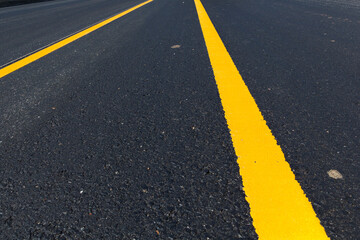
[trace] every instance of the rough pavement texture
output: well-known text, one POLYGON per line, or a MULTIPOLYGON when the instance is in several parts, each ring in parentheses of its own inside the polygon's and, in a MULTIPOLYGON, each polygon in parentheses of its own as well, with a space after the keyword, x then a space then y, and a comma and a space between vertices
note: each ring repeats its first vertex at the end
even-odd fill
POLYGON ((132 239, 153 239, 158 236, 162 239, 256 239, 231 143, 193 3, 157 1, 32 64, 1 80, 2 141, 0 148, 2 165, 1 172, 1 233, 7 238, 41 238, 132 239), (180 44, 181 48, 171 49, 174 44, 180 44))
MULTIPOLYGON (((229 134, 193 2, 189 0, 171 1, 158 0, 29 65, 1 79, 0 87, 0 238, 9 239, 207 239, 257 239, 250 216, 229 134)), ((358 239, 360 220, 359 107, 360 16, 357 8, 304 0, 295 1, 275 0, 267 1, 203 0, 203 4, 280 145, 296 176, 331 239, 358 239), (328 170, 337 170, 344 179, 329 178, 328 170)), ((0 65, 8 62, 140 2, 125 1, 72 1, 68 0, 34 4, 0 9, 0 65)))
POLYGON ((319 3, 277 0, 271 1, 241 1, 225 0, 220 3, 215 0, 206 0, 204 5, 218 32, 249 88, 269 126, 281 147, 296 177, 313 206, 330 239, 358 239, 360 235, 360 154, 359 150, 360 80, 360 9, 354 8, 344 8, 340 5, 325 5, 319 3), (336 180, 329 177, 327 172, 333 168, 343 174, 344 180, 336 180))

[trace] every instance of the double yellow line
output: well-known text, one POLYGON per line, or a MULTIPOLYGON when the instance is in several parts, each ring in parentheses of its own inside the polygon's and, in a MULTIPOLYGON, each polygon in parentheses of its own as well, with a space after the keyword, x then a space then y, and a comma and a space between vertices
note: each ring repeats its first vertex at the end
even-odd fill
POLYGON ((114 21, 135 10, 153 1, 154 0, 148 0, 129 9, 116 15, 105 20, 73 35, 45 48, 15 62, 6 66, 0 70, 0 78, 1 78, 27 65, 64 46, 102 27, 114 21))
POLYGON ((238 157, 238 163, 243 182, 245 194, 250 207, 250 213, 253 219, 253 224, 260 239, 269 240, 322 240, 329 239, 326 234, 310 203, 304 193, 285 159, 284 155, 267 125, 261 113, 237 69, 218 34, 206 12, 200 0, 194 0, 213 71, 231 135, 235 151, 238 157))

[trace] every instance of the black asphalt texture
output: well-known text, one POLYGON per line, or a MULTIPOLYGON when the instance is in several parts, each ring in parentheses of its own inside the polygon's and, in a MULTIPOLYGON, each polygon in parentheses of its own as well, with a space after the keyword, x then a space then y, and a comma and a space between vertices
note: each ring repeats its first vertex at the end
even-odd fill
POLYGON ((0 66, 4 65, 65 37, 73 34, 98 22, 110 17, 134 6, 142 2, 141 0, 123 0, 119 1, 103 0, 63 0, 61 1, 52 1, 41 3, 36 3, 28 5, 11 7, 0 9, 0 66))
POLYGON ((223 0, 220 5, 217 0, 208 0, 203 3, 207 11, 259 107, 265 119, 281 147, 296 177, 313 206, 330 239, 360 239, 360 135, 360 2, 357 8, 340 2, 326 5, 320 1, 314 2, 301 2, 282 0, 247 0, 243 1, 223 0), (327 175, 327 170, 338 170, 343 176, 344 180, 334 180, 327 175))
MULTIPOLYGON (((189 0, 156 0, 151 3, 68 45, 0 79, 0 239, 257 239, 243 190, 235 155, 193 1, 189 0)), ((276 0, 202 0, 203 4, 257 103, 328 235, 332 239, 358 240, 360 235, 360 154, 359 149, 360 81, 360 10, 357 6, 334 1, 276 0), (332 169, 339 170, 344 179, 331 179, 326 172, 332 169)), ((126 0, 63 0, 0 9, 0 66, 28 53, 141 2, 126 0)))

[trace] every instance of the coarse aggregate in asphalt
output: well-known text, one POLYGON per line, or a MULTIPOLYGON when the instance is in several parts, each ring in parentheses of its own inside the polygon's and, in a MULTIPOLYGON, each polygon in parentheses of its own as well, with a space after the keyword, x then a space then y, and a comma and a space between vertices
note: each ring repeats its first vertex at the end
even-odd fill
MULTIPOLYGON (((155 1, 72 43, 0 79, 0 239, 257 239, 250 215, 235 155, 193 1, 189 0, 155 1)), ((341 4, 309 1, 262 0, 248 1, 222 0, 202 0, 204 6, 279 144, 326 231, 331 239, 357 240, 360 235, 360 165, 359 161, 360 51, 360 17, 358 8, 341 4), (327 172, 333 169, 342 174, 342 179, 331 179, 327 172)), ((0 9, 0 65, 4 64, 92 24, 137 4, 142 1, 63 0, 0 9)))
POLYGON ((1 231, 3 236, 19 238, 36 237, 111 239, 118 238, 152 239, 158 236, 168 239, 215 238, 241 239, 256 238, 242 187, 235 156, 217 92, 193 3, 160 1, 136 11, 82 39, 10 75, 1 81, 2 111, 3 141, 1 145, 2 174, 1 207, 3 224, 1 231), (182 45, 177 50, 170 47, 176 44, 182 45))
POLYGON ((204 1, 204 6, 228 49, 258 105, 265 119, 281 147, 297 179, 311 202, 327 233, 331 239, 358 239, 360 235, 360 154, 359 149, 360 91, 360 45, 360 8, 345 8, 341 5, 326 5, 319 1, 316 5, 312 2, 282 1, 245 1, 239 2, 231 0, 222 1, 221 8, 216 0, 204 1), (329 177, 326 171, 337 170, 344 176, 343 180, 335 180, 329 177))

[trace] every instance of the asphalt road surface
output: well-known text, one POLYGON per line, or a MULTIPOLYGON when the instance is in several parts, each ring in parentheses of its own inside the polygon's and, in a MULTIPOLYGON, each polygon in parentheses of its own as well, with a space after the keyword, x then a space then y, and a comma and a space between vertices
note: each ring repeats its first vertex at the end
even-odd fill
MULTIPOLYGON (((193 0, 154 0, 99 29, 5 76, 0 79, 0 239, 258 239, 245 195, 236 156, 193 0)), ((283 152, 285 157, 330 239, 345 240, 360 240, 360 152, 359 147, 360 83, 360 5, 357 1, 275 0, 202 0, 203 5, 283 152), (329 170, 337 170, 343 177, 336 180, 329 170)), ((5 66, 41 48, 143 2, 139 0, 57 0, 0 9, 0 65, 5 66)))

